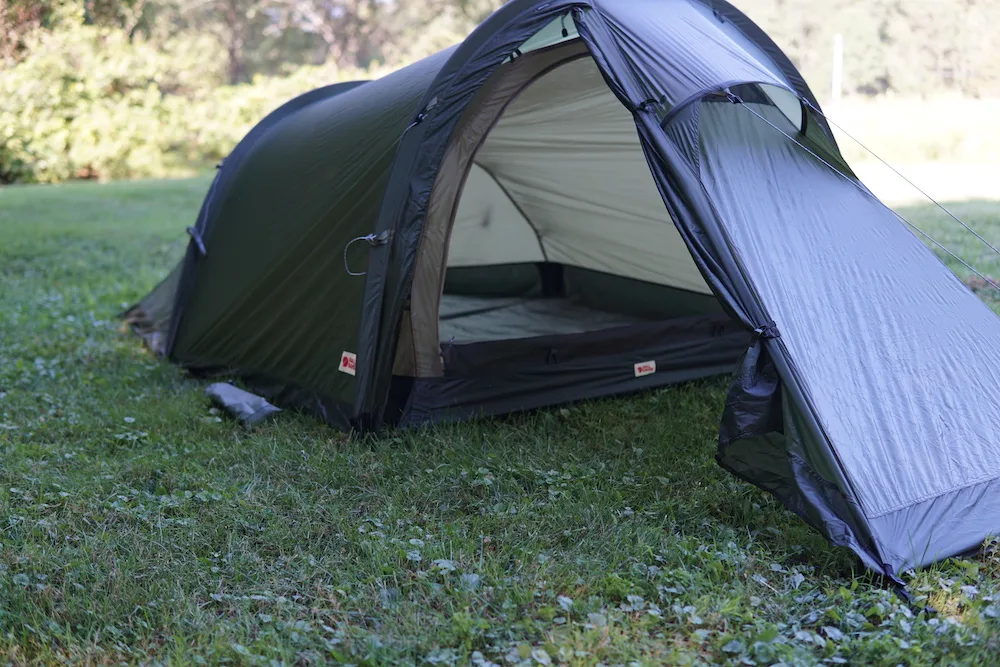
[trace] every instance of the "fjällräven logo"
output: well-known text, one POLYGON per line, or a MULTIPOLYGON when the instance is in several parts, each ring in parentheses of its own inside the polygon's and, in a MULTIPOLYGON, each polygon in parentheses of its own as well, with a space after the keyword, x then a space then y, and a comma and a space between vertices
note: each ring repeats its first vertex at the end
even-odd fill
POLYGON ((356 354, 344 351, 342 355, 340 365, 338 370, 353 376, 356 375, 356 354))
POLYGON ((656 373, 656 361, 648 361, 646 362, 641 362, 634 365, 634 372, 636 378, 647 376, 656 373))

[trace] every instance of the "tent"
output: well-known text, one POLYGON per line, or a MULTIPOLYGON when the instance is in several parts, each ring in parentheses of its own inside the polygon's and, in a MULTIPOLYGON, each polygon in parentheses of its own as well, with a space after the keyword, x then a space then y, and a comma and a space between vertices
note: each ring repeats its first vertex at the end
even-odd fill
POLYGON ((976 548, 1000 527, 1000 320, 890 211, 869 192, 845 163, 817 101, 788 58, 747 17, 722 0, 512 0, 461 44, 378 80, 331 85, 287 103, 257 126, 221 165, 194 226, 185 260, 126 317, 157 351, 194 373, 231 375, 278 404, 309 410, 334 426, 367 430, 496 414, 733 373, 720 430, 718 460, 726 469, 774 494, 834 543, 851 548, 869 567, 898 581, 901 571, 976 548))

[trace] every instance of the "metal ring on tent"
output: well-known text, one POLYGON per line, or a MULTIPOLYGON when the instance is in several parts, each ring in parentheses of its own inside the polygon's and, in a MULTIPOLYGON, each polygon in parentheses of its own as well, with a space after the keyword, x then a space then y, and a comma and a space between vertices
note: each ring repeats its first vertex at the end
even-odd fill
POLYGON ((348 242, 344 249, 344 266, 346 271, 350 276, 359 277, 365 276, 368 272, 353 272, 350 268, 348 260, 348 250, 355 243, 363 241, 368 243, 372 247, 378 247, 385 244, 388 240, 389 236, 388 232, 377 235, 373 233, 368 235, 355 238, 348 242))
POLYGON ((422 122, 427 118, 427 112, 420 112, 416 117, 414 121, 403 131, 403 135, 407 134, 410 130, 418 125, 422 122))

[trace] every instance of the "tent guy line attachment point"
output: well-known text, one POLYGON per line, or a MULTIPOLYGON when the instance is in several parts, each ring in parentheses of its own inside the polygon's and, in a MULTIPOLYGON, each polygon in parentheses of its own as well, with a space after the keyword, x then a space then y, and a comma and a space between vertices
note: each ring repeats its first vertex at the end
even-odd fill
POLYGON ((655 110, 657 106, 664 107, 668 104, 665 96, 661 96, 660 98, 650 98, 635 106, 637 111, 648 112, 655 110))
POLYGON ((775 322, 771 319, 768 323, 758 327, 753 332, 753 336, 751 340, 751 347, 755 347, 759 341, 780 338, 781 335, 775 322))
POLYGON ((424 110, 415 117, 414 121, 410 125, 406 127, 402 134, 404 136, 412 129, 421 123, 428 117, 427 110, 424 110))
POLYGON ((385 231, 380 234, 370 234, 355 238, 348 242, 344 249, 344 264, 345 270, 350 276, 361 277, 366 275, 368 271, 360 272, 353 272, 350 268, 348 258, 348 252, 351 246, 359 242, 366 242, 370 247, 374 248, 382 246, 387 244, 390 236, 389 232, 385 231))

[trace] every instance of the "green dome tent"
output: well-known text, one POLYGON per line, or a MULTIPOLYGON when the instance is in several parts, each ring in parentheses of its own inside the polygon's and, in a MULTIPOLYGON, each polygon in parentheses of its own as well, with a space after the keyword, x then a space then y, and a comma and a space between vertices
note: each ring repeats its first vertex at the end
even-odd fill
POLYGON ((722 0, 512 0, 460 45, 376 81, 329 86, 292 101, 261 122, 223 163, 193 227, 186 259, 126 317, 156 351, 195 373, 235 375, 280 405, 303 408, 342 428, 377 429, 508 412, 735 372, 721 423, 718 460, 725 468, 774 494, 834 543, 851 548, 871 568, 898 580, 900 571, 974 548, 1000 527, 1000 321, 865 187, 845 164, 815 99, 787 57, 745 16, 722 0))

